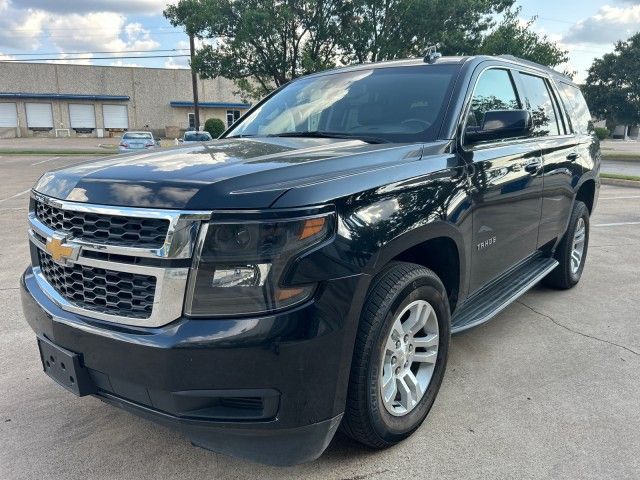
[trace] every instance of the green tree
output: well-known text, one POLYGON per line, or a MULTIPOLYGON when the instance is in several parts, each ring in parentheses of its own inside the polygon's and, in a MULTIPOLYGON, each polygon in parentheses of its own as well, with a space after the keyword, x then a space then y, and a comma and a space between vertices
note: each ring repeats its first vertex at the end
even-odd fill
POLYGON ((225 125, 223 121, 217 118, 210 118, 205 121, 204 130, 211 134, 214 139, 219 137, 226 129, 225 125))
POLYGON ((233 79, 242 91, 255 98, 259 97, 301 75, 332 67, 335 63, 337 44, 348 3, 338 0, 288 0, 284 1, 262 0, 180 0, 177 4, 167 7, 164 14, 174 26, 182 26, 188 31, 193 31, 198 37, 212 40, 199 50, 194 63, 201 76, 207 78, 222 76, 233 79))
POLYGON ((348 27, 344 29, 339 40, 344 63, 390 60, 394 59, 421 56, 428 46, 440 43, 443 54, 460 54, 469 52, 480 42, 483 34, 495 24, 494 15, 503 12, 513 4, 515 0, 353 0, 350 4, 348 27))
POLYGON ((490 55, 509 54, 552 67, 568 61, 568 52, 560 48, 545 35, 541 36, 531 29, 537 17, 531 18, 528 22, 522 23, 519 19, 520 8, 507 10, 503 16, 502 21, 489 33, 483 38, 478 49, 473 52, 490 55))
POLYGON ((605 55, 601 58, 595 59, 589 70, 585 85, 583 89, 587 102, 593 115, 607 120, 608 125, 625 124, 640 124, 640 31, 627 40, 617 42, 613 52, 605 55))
POLYGON ((530 29, 531 23, 521 26, 517 17, 519 10, 512 10, 513 0, 211 0, 179 0, 177 4, 167 7, 164 14, 174 26, 182 26, 188 32, 207 40, 195 57, 194 66, 203 78, 222 76, 233 79, 242 92, 251 98, 258 98, 296 77, 342 64, 358 63, 421 56, 429 45, 440 43, 443 54, 510 53, 553 66, 566 59, 566 54, 545 37, 541 37, 530 29), (500 24, 494 19, 503 13, 500 24))

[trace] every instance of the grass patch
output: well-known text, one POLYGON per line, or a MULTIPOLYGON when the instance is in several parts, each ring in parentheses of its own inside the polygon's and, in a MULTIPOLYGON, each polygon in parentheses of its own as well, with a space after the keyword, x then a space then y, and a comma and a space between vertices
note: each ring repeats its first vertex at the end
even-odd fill
POLYGON ((640 152, 623 152, 613 151, 602 149, 602 156, 604 160, 617 160, 640 161, 640 152))
POLYGON ((113 155, 115 151, 95 150, 63 150, 47 149, 49 150, 37 149, 32 150, 24 149, 25 150, 0 149, 0 155, 10 155, 47 156, 66 156, 89 155, 113 155))
POLYGON ((640 176, 629 175, 619 174, 606 173, 602 173, 599 175, 603 178, 615 179, 622 180, 636 181, 640 182, 640 176))

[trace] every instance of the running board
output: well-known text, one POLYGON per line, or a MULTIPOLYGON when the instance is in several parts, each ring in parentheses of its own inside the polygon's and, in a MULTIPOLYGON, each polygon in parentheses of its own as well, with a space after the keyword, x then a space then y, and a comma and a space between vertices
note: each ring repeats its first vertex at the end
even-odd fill
POLYGON ((457 309, 453 315, 451 333, 458 333, 486 322, 496 315, 525 293, 555 268, 559 264, 555 259, 543 257, 537 257, 516 268, 501 278, 489 284, 474 294, 457 309))

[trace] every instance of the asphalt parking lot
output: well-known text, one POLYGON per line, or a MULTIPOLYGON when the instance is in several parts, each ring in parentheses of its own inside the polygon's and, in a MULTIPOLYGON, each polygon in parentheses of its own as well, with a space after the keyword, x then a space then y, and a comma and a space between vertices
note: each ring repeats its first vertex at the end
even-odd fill
POLYGON ((290 468, 265 467, 195 448, 178 433, 130 415, 90 397, 77 398, 49 380, 42 371, 34 335, 25 322, 20 308, 18 278, 27 263, 26 210, 28 190, 43 171, 87 161, 81 157, 5 156, 0 157, 0 378, 0 479, 93 478, 216 478, 296 478, 361 480, 379 478, 521 478, 619 479, 639 477, 640 463, 640 189, 603 186, 592 224, 588 259, 582 282, 571 291, 559 292, 538 286, 490 322, 453 338, 447 375, 429 418, 411 439, 387 451, 372 452, 338 435, 319 461, 290 468))

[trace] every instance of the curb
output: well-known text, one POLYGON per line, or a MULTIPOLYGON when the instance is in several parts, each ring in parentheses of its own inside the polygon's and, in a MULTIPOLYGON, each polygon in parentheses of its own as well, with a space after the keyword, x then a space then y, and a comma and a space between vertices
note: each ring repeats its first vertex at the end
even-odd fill
POLYGON ((600 180, 602 185, 607 185, 622 186, 627 187, 640 188, 640 181, 620 179, 601 177, 600 180))

